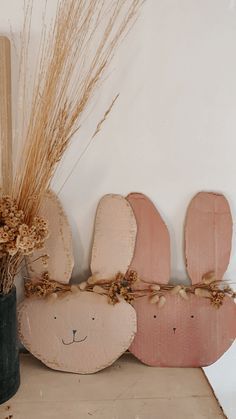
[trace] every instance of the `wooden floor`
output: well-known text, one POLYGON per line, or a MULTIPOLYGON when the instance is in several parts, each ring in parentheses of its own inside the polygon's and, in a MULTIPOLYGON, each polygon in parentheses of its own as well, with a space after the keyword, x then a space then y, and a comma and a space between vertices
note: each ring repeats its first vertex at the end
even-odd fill
POLYGON ((214 419, 225 418, 201 369, 154 368, 145 366, 136 360, 128 353, 109 368, 93 375, 88 376, 56 372, 49 369, 29 355, 21 355, 21 386, 16 396, 7 403, 0 406, 0 419, 84 419, 88 418, 99 419, 214 419))

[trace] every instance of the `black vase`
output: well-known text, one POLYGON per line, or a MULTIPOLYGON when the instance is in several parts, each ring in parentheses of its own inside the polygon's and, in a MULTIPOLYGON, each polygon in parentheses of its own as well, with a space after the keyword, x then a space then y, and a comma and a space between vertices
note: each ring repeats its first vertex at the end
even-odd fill
POLYGON ((15 286, 10 293, 6 295, 0 294, 0 404, 2 404, 13 396, 17 392, 20 383, 19 360, 19 351, 17 327, 16 300, 16 291, 15 286))

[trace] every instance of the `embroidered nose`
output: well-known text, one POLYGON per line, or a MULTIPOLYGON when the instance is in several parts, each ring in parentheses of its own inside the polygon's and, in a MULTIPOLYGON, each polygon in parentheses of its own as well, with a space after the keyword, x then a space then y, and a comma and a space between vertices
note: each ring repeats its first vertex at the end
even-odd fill
POLYGON ((75 335, 77 331, 78 330, 73 330, 73 335, 75 335))
POLYGON ((173 329, 173 330, 175 334, 176 329, 175 326, 173 329))

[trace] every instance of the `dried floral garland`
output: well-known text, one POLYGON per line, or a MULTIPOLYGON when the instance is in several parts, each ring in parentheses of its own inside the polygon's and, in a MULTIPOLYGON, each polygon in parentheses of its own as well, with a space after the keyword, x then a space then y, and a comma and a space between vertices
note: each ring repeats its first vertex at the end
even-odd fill
POLYGON ((160 308, 166 303, 166 294, 174 295, 178 295, 186 301, 191 293, 199 297, 208 298, 211 304, 216 308, 220 308, 224 301, 225 295, 235 299, 236 294, 230 286, 224 282, 216 279, 214 272, 210 272, 204 275, 201 283, 189 286, 181 285, 151 284, 139 278, 137 272, 131 270, 124 274, 118 273, 114 279, 100 280, 98 281, 96 277, 92 276, 87 281, 77 285, 64 285, 50 279, 46 272, 41 279, 36 281, 27 280, 25 284, 25 291, 26 297, 32 296, 57 298, 57 295, 67 295, 67 293, 85 291, 94 292, 102 295, 106 295, 109 303, 114 305, 119 302, 121 297, 130 304, 137 298, 148 296, 151 304, 157 304, 160 308), (143 289, 135 289, 134 283, 140 282, 148 286, 143 289))

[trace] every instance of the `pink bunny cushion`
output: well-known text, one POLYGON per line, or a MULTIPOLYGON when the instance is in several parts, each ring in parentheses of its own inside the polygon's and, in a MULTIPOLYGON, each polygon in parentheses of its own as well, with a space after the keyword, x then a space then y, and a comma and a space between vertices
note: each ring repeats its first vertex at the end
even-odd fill
MULTIPOLYGON (((187 300, 178 295, 172 295, 166 292, 165 296, 166 302, 161 308, 159 304, 151 304, 149 297, 143 297, 136 300, 134 306, 137 312, 138 331, 132 344, 130 350, 136 357, 146 364, 154 366, 196 367, 209 365, 214 362, 231 346, 236 336, 236 306, 232 298, 225 296, 223 303, 218 309, 213 306, 209 298, 199 297, 190 293, 187 300)), ((185 238, 185 247, 187 266, 193 284, 199 284, 207 272, 214 271, 220 281, 227 268, 230 256, 232 229, 232 219, 228 203, 222 195, 210 193, 199 193, 192 201, 189 207, 186 221, 185 238)), ((169 242, 163 220, 161 223, 159 213, 153 207, 149 200, 141 194, 132 194, 127 197, 135 213, 138 227, 138 232, 135 252, 131 267, 142 273, 146 281, 150 277, 152 283, 167 284, 169 280, 167 266, 169 262, 169 242), (148 259, 142 257, 142 245, 144 237, 149 247, 149 254, 148 259), (156 265, 150 265, 150 259, 156 261, 156 265), (162 240, 162 249, 159 240, 162 240), (150 217, 150 207, 152 208, 150 217), (166 254, 165 259, 162 254, 166 254)))
MULTIPOLYGON (((98 371, 110 365, 124 352, 129 348, 136 332, 136 313, 133 307, 123 300, 114 305, 109 304, 106 296, 86 291, 80 291, 75 293, 69 292, 62 297, 41 299, 33 297, 26 298, 19 308, 19 331, 22 342, 29 351, 49 367, 59 370, 85 374, 98 371)), ((106 195, 99 203, 96 215, 91 266, 92 273, 98 282, 104 279, 112 281, 117 273, 118 268, 124 274, 127 270, 133 255, 137 228, 134 214, 126 199, 118 195, 106 195)), ((43 213, 44 217, 49 219, 49 229, 51 217, 53 217, 54 228, 53 232, 57 232, 54 237, 55 242, 60 241, 63 247, 63 237, 71 237, 68 231, 69 225, 61 207, 54 208, 54 212, 46 212, 52 206, 48 205, 43 213), (60 221, 60 224, 56 230, 55 223, 60 221)), ((51 252, 52 261, 50 275, 54 280, 53 270, 57 263, 61 266, 68 266, 68 248, 72 247, 66 241, 65 253, 61 250, 59 254, 51 252)), ((61 273, 60 282, 64 283, 69 280, 68 270, 61 273)), ((49 243, 53 244, 53 236, 49 243)))

